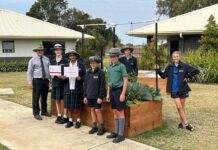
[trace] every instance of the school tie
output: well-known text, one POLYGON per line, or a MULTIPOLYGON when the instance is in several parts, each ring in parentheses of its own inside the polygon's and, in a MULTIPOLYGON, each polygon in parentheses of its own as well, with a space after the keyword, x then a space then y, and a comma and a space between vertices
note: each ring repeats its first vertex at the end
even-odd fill
POLYGON ((42 78, 45 79, 46 78, 44 65, 43 61, 43 57, 41 55, 40 59, 42 71, 42 78))

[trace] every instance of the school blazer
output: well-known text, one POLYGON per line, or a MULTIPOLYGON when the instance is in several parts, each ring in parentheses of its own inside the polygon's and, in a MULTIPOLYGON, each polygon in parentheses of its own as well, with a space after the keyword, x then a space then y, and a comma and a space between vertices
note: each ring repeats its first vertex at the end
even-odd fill
POLYGON ((125 56, 122 57, 118 60, 123 64, 125 65, 126 69, 128 74, 133 73, 137 76, 138 75, 138 71, 137 58, 133 56, 128 60, 127 59, 125 56))
POLYGON ((105 96, 106 91, 105 84, 105 75, 103 71, 99 68, 96 68, 94 71, 94 72, 90 69, 89 68, 85 76, 84 85, 84 97, 87 97, 89 99, 95 99, 99 98, 103 99, 105 96))
MULTIPOLYGON (((180 62, 178 66, 179 68, 178 82, 179 88, 179 93, 187 93, 191 90, 186 81, 183 81, 187 78, 191 78, 201 72, 199 70, 195 68, 190 66, 187 64, 180 62)), ((167 78, 167 93, 171 93, 172 91, 172 85, 173 73, 173 69, 174 65, 173 64, 169 64, 166 68, 164 72, 163 72, 159 69, 157 69, 157 73, 161 76, 160 77, 164 79, 167 78)))
MULTIPOLYGON (((70 93, 79 94, 83 94, 83 83, 86 72, 85 66, 83 65, 81 61, 78 60, 77 65, 79 69, 79 75, 81 78, 81 80, 77 80, 76 78, 75 89, 70 91, 72 92, 70 93)), ((70 94, 69 79, 70 78, 68 78, 64 80, 64 94, 70 94)), ((66 66, 68 67, 69 65, 69 61, 66 66)))

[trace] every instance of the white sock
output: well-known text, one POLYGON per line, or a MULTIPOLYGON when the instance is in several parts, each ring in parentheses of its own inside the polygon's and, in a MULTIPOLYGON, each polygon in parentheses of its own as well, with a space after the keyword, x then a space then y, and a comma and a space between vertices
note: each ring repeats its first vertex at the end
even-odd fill
POLYGON ((77 118, 77 122, 80 122, 80 118, 77 118))
POLYGON ((68 119, 70 120, 68 121, 73 122, 73 119, 71 118, 68 119))
POLYGON ((67 118, 67 115, 62 116, 65 118, 67 118))
POLYGON ((62 114, 58 113, 58 117, 61 117, 61 115, 62 114))

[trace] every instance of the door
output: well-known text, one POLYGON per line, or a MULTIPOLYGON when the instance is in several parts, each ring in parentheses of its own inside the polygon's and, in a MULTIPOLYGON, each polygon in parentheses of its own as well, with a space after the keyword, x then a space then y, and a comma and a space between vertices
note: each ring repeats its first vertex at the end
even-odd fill
POLYGON ((171 54, 175 51, 179 51, 179 41, 177 40, 173 41, 171 41, 170 44, 170 54, 173 55, 171 54))

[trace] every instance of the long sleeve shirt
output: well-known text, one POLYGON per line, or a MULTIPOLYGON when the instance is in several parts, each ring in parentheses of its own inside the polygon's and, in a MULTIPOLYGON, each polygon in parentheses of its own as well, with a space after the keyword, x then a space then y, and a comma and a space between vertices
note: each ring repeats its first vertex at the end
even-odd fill
MULTIPOLYGON (((39 56, 35 56, 33 57, 29 60, 27 74, 27 80, 28 84, 32 84, 33 77, 34 78, 43 78, 42 74, 42 70, 40 58, 39 56)), ((45 72, 45 78, 50 79, 49 71, 49 67, 50 63, 49 58, 48 58, 45 56, 42 57, 42 58, 44 66, 45 72)))

